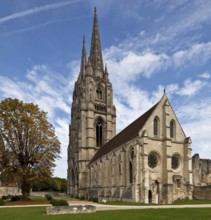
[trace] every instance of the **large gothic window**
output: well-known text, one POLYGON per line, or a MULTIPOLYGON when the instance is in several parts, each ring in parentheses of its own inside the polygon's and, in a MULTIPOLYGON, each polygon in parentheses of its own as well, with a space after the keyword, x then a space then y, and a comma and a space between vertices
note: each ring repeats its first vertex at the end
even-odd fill
POLYGON ((96 126, 96 145, 97 147, 101 147, 103 144, 103 127, 104 123, 102 119, 100 117, 97 121, 96 126))
POLYGON ((175 138, 175 121, 173 120, 171 120, 170 125, 170 136, 171 138, 175 138))

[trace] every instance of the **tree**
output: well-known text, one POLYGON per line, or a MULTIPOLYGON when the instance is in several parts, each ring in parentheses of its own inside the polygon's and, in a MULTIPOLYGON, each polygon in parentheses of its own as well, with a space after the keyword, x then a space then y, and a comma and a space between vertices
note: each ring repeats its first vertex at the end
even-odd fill
POLYGON ((51 179, 40 180, 33 183, 32 188, 33 191, 54 191, 64 193, 66 193, 67 189, 67 179, 63 178, 56 177, 52 177, 51 179))
POLYGON ((16 181, 21 189, 23 197, 23 199, 28 199, 31 188, 34 181, 51 177, 55 164, 55 160, 59 158, 60 148, 60 143, 56 136, 52 125, 47 120, 47 113, 40 110, 37 105, 30 103, 24 103, 16 99, 8 98, 0 102, 0 172, 6 181, 16 181))

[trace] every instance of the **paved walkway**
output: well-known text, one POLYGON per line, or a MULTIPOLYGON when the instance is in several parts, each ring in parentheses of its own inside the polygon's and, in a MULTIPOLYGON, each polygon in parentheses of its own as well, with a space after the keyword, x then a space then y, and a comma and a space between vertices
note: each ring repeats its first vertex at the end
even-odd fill
MULTIPOLYGON (((172 208, 176 209, 183 208, 211 208, 211 204, 205 204, 187 205, 156 205, 136 206, 116 205, 112 205, 102 204, 85 201, 70 201, 69 204, 70 206, 80 205, 92 205, 96 206, 96 210, 98 211, 115 210, 126 210, 145 209, 167 209, 172 208)), ((49 204, 45 204, 43 205, 31 205, 13 206, 0 206, 0 208, 6 208, 23 207, 37 207, 48 206, 52 206, 49 204)))
POLYGON ((95 203, 84 201, 79 201, 81 202, 75 201, 68 204, 73 205, 92 205, 96 206, 96 210, 98 211, 115 210, 119 210, 144 209, 159 209, 176 208, 211 208, 211 204, 205 204, 187 205, 148 205, 144 206, 144 205, 139 206, 135 206, 117 205, 111 205, 95 203))

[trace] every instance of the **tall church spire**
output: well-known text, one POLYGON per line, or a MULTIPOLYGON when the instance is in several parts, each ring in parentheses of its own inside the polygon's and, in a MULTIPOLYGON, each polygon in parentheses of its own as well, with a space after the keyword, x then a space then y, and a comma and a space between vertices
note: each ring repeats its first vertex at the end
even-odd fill
POLYGON ((93 25, 92 38, 90 52, 90 60, 94 71, 95 70, 101 70, 103 73, 103 63, 101 47, 99 31, 98 25, 98 21, 97 17, 96 8, 94 10, 94 18, 93 25))
POLYGON ((85 36, 83 36, 83 37, 83 44, 82 49, 81 64, 80 73, 81 75, 85 74, 85 66, 87 61, 86 54, 85 38, 85 36))

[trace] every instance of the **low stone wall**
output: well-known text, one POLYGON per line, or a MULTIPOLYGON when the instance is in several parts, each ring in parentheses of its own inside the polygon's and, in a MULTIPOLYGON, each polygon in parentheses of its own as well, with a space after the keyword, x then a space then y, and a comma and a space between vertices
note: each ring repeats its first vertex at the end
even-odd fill
POLYGON ((200 199, 205 199, 210 200, 211 198, 211 185, 207 185, 209 186, 195 186, 193 192, 193 198, 200 199))
POLYGON ((0 196, 2 196, 6 195, 4 196, 9 195, 21 195, 21 190, 20 190, 16 187, 0 187, 0 196))
POLYGON ((74 206, 58 206, 46 207, 46 211, 47 215, 53 215, 68 214, 72 214, 87 213, 91 213, 96 212, 96 207, 91 205, 82 205, 84 206, 80 205, 81 206, 76 205, 74 206))
POLYGON ((67 195, 64 193, 49 191, 40 191, 42 192, 36 191, 32 191, 31 190, 30 195, 34 196, 38 196, 45 197, 46 194, 48 194, 52 196, 63 196, 67 195))

